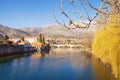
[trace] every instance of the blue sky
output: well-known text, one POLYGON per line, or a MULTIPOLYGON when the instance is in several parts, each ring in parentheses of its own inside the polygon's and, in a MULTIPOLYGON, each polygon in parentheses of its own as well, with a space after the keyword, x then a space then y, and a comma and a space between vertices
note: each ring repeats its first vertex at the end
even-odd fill
MULTIPOLYGON (((64 17, 60 14, 59 5, 60 5, 59 2, 61 1, 57 0, 0 0, 0 24, 6 25, 10 27, 16 28, 27 27, 39 27, 51 24, 54 24, 55 22, 53 14, 53 9, 54 9, 56 13, 59 18, 59 19, 63 20, 66 18, 64 17)), ((64 7, 67 13, 68 11, 69 14, 70 10, 71 6, 69 6, 69 0, 63 0, 64 2, 64 7)), ((99 4, 98 0, 92 0, 92 4, 96 6, 98 4, 99 4)), ((78 18, 72 17, 73 19, 77 19, 78 18)), ((76 2, 74 5, 78 5, 76 2)), ((84 12, 82 9, 81 11, 84 13, 84 12)), ((70 14, 68 15, 72 16, 72 14, 70 14)), ((81 7, 80 5, 79 7, 81 7)))

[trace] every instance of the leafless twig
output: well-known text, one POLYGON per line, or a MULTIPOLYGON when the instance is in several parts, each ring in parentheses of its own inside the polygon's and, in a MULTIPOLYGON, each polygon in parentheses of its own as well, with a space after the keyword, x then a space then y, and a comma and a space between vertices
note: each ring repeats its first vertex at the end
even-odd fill
MULTIPOLYGON (((112 3, 105 0, 102 0, 102 1, 99 7, 97 8, 92 5, 89 1, 89 0, 86 1, 82 0, 77 0, 80 1, 83 7, 82 7, 85 11, 87 15, 86 19, 88 20, 87 24, 86 22, 83 22, 84 25, 74 23, 74 22, 68 15, 65 11, 63 5, 63 0, 60 0, 60 8, 61 12, 68 20, 68 24, 67 26, 63 20, 62 24, 57 18, 56 15, 54 15, 56 22, 61 25, 69 29, 78 29, 76 28, 82 29, 80 28, 84 29, 88 29, 93 21, 96 19, 94 18, 98 18, 97 17, 100 13, 104 14, 108 14, 109 15, 113 13, 109 13, 101 9, 106 9, 109 7, 103 7, 104 4, 113 5, 112 3), (86 6, 94 10, 95 11, 95 15, 92 17, 90 17, 88 12, 85 6, 86 6)), ((120 12, 120 9, 118 4, 116 3, 118 2, 113 2, 115 3, 114 6, 118 8, 118 12, 120 12)), ((70 4, 71 2, 73 5, 74 1, 75 0, 70 0, 70 4)), ((117 1, 119 0, 115 0, 117 1)))

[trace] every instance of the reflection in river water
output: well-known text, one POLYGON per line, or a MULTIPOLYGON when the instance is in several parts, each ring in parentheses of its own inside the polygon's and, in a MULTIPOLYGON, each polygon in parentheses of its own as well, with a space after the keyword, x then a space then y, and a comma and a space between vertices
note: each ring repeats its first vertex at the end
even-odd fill
POLYGON ((8 57, 4 58, 0 58, 0 80, 113 80, 110 73, 94 59, 86 55, 78 49, 54 49, 49 53, 42 54, 40 53, 32 53, 28 55, 25 54, 21 56, 22 55, 17 55, 17 59, 16 56, 12 56, 12 58, 8 57), (19 56, 21 57, 18 57, 19 56))

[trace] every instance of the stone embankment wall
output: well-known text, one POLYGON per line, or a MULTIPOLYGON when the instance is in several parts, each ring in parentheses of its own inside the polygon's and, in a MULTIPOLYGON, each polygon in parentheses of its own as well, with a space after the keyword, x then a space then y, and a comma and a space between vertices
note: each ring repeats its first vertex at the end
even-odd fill
POLYGON ((0 56, 6 56, 14 54, 18 54, 22 53, 27 52, 35 51, 35 49, 31 47, 29 48, 25 48, 24 45, 12 45, 0 44, 0 56))

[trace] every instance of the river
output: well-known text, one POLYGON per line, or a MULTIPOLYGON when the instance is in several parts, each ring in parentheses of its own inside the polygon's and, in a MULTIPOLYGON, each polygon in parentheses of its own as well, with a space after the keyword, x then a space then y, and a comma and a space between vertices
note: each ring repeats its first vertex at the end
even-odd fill
POLYGON ((11 56, 7 57, 0 57, 0 80, 114 80, 112 77, 112 76, 109 69, 106 69, 99 61, 88 55, 87 55, 79 49, 54 49, 49 52, 51 53, 41 54, 39 52, 33 53, 29 53, 18 55, 11 56))

